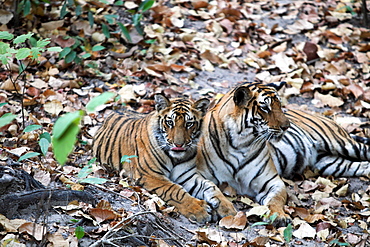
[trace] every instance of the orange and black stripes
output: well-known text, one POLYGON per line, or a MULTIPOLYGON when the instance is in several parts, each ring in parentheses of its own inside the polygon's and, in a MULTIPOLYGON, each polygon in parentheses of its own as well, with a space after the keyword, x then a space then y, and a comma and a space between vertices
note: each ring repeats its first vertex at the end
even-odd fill
POLYGON ((222 216, 236 213, 233 207, 216 187, 215 185, 198 174, 195 168, 195 154, 203 116, 209 103, 209 99, 202 99, 194 102, 184 99, 176 99, 170 100, 162 95, 155 95, 156 110, 149 114, 145 115, 130 111, 110 114, 96 134, 93 144, 93 152, 101 163, 120 172, 124 175, 133 178, 138 184, 155 193, 165 201, 177 207, 182 214, 200 222, 210 221, 211 219, 206 202, 199 199, 204 199, 222 216), (130 163, 120 163, 122 155, 137 156, 137 158, 132 158, 130 163))

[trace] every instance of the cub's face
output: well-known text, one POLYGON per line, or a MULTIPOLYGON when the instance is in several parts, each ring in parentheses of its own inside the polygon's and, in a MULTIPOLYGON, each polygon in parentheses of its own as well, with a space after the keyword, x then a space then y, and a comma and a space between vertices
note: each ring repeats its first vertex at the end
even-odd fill
POLYGON ((155 95, 156 107, 159 117, 159 130, 156 136, 160 144, 160 148, 164 150, 169 156, 178 160, 182 160, 191 158, 195 155, 197 142, 199 138, 202 119, 209 104, 209 99, 201 99, 193 103, 191 101, 184 99, 173 99, 171 101, 164 96, 159 94, 155 95))

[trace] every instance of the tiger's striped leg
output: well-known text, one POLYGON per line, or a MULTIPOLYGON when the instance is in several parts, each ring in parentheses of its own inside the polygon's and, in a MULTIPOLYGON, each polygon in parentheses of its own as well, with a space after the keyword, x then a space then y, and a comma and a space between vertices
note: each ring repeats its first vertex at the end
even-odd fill
POLYGON ((370 161, 351 161, 339 156, 322 156, 317 162, 314 167, 319 170, 321 174, 326 175, 332 175, 336 177, 349 177, 366 176, 370 175, 370 161))
POLYGON ((138 182, 146 189, 155 193, 163 200, 170 204, 174 206, 178 209, 180 213, 191 220, 196 221, 200 223, 210 222, 212 220, 212 216, 207 212, 211 211, 206 201, 197 199, 193 197, 187 192, 184 189, 181 185, 173 183, 165 177, 146 176, 140 178, 138 182))
POLYGON ((235 215, 236 211, 232 203, 227 199, 216 185, 211 181, 206 179, 196 172, 196 168, 191 169, 187 169, 186 168, 186 172, 179 172, 185 170, 179 166, 172 170, 171 176, 172 180, 179 184, 183 186, 185 190, 189 192, 194 197, 205 200, 212 208, 217 214, 214 220, 216 220, 220 217, 224 217, 230 215, 235 215))
POLYGON ((270 179, 267 177, 261 177, 255 182, 261 186, 260 190, 256 197, 260 204, 268 206, 270 210, 270 215, 277 213, 279 217, 275 220, 274 224, 278 226, 286 226, 287 223, 291 221, 290 217, 285 213, 284 208, 287 198, 287 194, 286 187, 284 183, 276 172, 276 175, 270 179))

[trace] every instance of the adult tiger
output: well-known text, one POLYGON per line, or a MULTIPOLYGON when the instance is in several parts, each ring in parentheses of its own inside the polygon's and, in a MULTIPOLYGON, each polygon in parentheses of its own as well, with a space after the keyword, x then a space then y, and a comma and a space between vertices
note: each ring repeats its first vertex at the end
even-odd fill
POLYGON ((296 172, 301 173, 304 168, 308 166, 321 170, 324 175, 360 176, 369 173, 370 152, 368 147, 361 143, 356 142, 340 127, 332 121, 326 118, 313 116, 303 112, 292 110, 284 114, 281 108, 280 99, 275 88, 258 83, 247 83, 231 90, 205 115, 203 124, 202 135, 198 146, 197 163, 199 171, 208 179, 219 185, 225 182, 237 190, 237 193, 253 197, 262 204, 269 206, 271 213, 277 212, 280 216, 278 224, 284 223, 287 217, 283 209, 287 196, 285 186, 279 175, 290 178, 296 172))
POLYGON ((139 185, 157 194, 165 201, 177 207, 178 211, 190 219, 200 222, 211 221, 216 213, 221 217, 236 213, 232 203, 228 201, 214 184, 200 176, 196 171, 195 161, 196 147, 199 137, 202 118, 209 104, 209 99, 201 99, 193 103, 185 99, 175 99, 171 100, 158 93, 155 97, 155 104, 156 110, 148 114, 142 114, 130 111, 110 114, 96 134, 93 143, 93 152, 102 164, 119 171, 124 175, 135 179, 139 185), (137 159, 133 158, 131 162, 122 164, 120 160, 123 155, 136 155, 137 159), (213 208, 215 212, 211 212, 213 208), (208 206, 207 201, 211 207, 208 206))

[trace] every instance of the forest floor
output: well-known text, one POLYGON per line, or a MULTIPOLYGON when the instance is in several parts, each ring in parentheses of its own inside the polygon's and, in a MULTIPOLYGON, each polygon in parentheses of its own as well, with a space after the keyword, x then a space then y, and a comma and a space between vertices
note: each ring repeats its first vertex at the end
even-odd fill
MULTIPOLYGON (((32 31, 38 37, 51 38, 52 44, 64 48, 73 47, 76 56, 68 63, 53 52, 45 52, 40 58, 40 63, 29 65, 25 76, 17 80, 18 92, 9 82, 9 76, 18 76, 18 63, 12 64, 12 71, 0 68, 0 104, 0 115, 10 112, 20 115, 12 123, 0 129, 0 246, 273 246, 369 246, 370 205, 370 182, 368 178, 345 178, 323 177, 308 171, 297 181, 285 180, 289 195, 286 211, 292 218, 291 229, 284 227, 276 228, 272 224, 264 225, 258 216, 266 209, 245 196, 229 195, 239 213, 232 222, 219 222, 202 225, 192 223, 154 195, 107 172, 98 164, 92 163, 91 144, 93 135, 104 119, 113 110, 128 107, 140 112, 153 111, 153 93, 163 92, 170 97, 186 96, 196 99, 203 97, 217 99, 242 81, 260 81, 265 83, 286 81, 287 85, 279 92, 286 108, 297 108, 322 114, 334 119, 350 133, 369 137, 370 97, 370 29, 365 26, 360 1, 290 1, 286 0, 266 1, 249 0, 243 1, 164 0, 156 2, 150 10, 143 13, 142 21, 145 35, 140 35, 132 23, 132 12, 137 11, 140 1, 128 1, 118 7, 112 3, 94 2, 81 3, 81 14, 77 16, 77 8, 68 5, 69 13, 60 20, 54 15, 62 10, 62 4, 41 4, 22 19, 20 27, 13 29, 10 23, 0 26, 0 30, 9 31, 19 35, 32 31), (19 157, 28 152, 41 152, 38 141, 43 131, 51 134, 56 119, 65 113, 82 110, 91 99, 105 91, 115 92, 118 97, 98 109, 97 114, 85 114, 75 149, 64 166, 59 165, 50 147, 46 154, 18 161, 19 157), (26 125, 37 124, 43 128, 24 133, 21 115, 20 92, 25 88, 26 125), (90 164, 92 169, 89 176, 109 179, 102 185, 82 183, 81 171, 90 164), (119 30, 118 21, 125 24, 131 40, 119 30), (88 10, 94 14, 94 26, 90 26, 88 10), (105 24, 110 15, 116 15, 114 22, 105 24), (104 46, 103 50, 92 50, 95 45, 104 46), (112 34, 108 39, 104 24, 112 34), (83 61, 78 64, 77 57, 83 61)), ((5 0, 4 8, 10 8, 5 0)))

